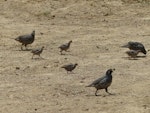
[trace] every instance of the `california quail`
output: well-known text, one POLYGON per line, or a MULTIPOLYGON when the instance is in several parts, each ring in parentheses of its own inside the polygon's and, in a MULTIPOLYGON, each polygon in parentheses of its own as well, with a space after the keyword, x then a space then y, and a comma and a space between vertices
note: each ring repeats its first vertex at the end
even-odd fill
POLYGON ((86 86, 87 87, 95 87, 96 89, 95 96, 97 96, 97 91, 100 89, 105 89, 106 92, 110 94, 112 94, 108 92, 108 87, 111 85, 112 81, 112 72, 116 69, 108 69, 106 72, 105 76, 102 77, 92 82, 90 85, 86 86))
POLYGON ((140 52, 143 52, 141 53, 146 54, 147 53, 143 44, 139 42, 133 42, 131 41, 126 44, 120 47, 129 48, 131 50, 140 50, 140 52))
POLYGON ((136 58, 139 52, 142 52, 139 50, 128 50, 130 51, 126 51, 126 54, 132 58, 136 58))
POLYGON ((60 68, 64 68, 67 72, 68 74, 69 70, 71 73, 73 69, 74 70, 78 64, 77 63, 73 64, 72 63, 70 64, 64 65, 60 68))
MULTIPOLYGON (((35 31, 34 31, 30 34, 18 36, 18 37, 14 39, 17 41, 21 43, 22 43, 21 50, 23 50, 23 49, 22 45, 23 46, 27 47, 28 44, 32 44, 34 42, 35 36, 35 31)), ((27 49, 27 48, 26 47, 26 49, 27 49)))
POLYGON ((40 58, 40 55, 42 52, 44 48, 44 46, 43 46, 40 48, 34 49, 30 52, 33 53, 32 60, 33 58, 34 55, 38 55, 40 58))
POLYGON ((67 51, 69 49, 72 42, 72 39, 71 41, 67 42, 69 43, 63 44, 57 48, 60 48, 60 51, 62 55, 62 51, 67 51))

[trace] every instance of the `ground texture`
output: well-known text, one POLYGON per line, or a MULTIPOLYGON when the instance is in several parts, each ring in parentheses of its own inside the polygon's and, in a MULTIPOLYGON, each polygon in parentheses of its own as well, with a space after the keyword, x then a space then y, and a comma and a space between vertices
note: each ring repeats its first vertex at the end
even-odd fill
POLYGON ((129 50, 119 47, 129 41, 135 41, 142 42, 147 50, 150 49, 150 5, 149 0, 141 1, 143 0, 0 0, 0 71, 0 112, 3 113, 150 113, 150 62, 150 53, 147 53, 146 58, 141 52, 139 55, 140 57, 136 60, 129 60, 124 52, 129 50), (32 45, 28 46, 29 49, 45 46, 45 49, 42 54, 43 59, 31 59, 32 55, 30 51, 20 51, 21 44, 13 40, 18 36, 24 34, 28 34, 32 32, 33 29, 36 32, 35 41, 32 45), (115 95, 108 95, 103 89, 97 93, 101 96, 94 96, 95 90, 96 89, 84 87, 89 84, 94 80, 104 75, 107 69, 114 68, 117 70, 113 73, 113 81, 108 90, 115 95), (78 67, 74 70, 72 74, 67 74, 65 70, 60 68, 63 65, 69 63, 79 63, 78 67), (62 44, 68 42, 69 40, 73 41, 70 50, 63 55, 60 55, 58 47, 62 44))

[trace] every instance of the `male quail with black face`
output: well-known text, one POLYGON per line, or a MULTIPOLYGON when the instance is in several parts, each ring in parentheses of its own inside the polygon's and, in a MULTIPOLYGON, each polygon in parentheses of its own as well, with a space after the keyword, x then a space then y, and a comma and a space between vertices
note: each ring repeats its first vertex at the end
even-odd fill
POLYGON ((108 69, 106 72, 105 76, 101 77, 102 78, 97 79, 94 81, 89 85, 86 87, 95 87, 96 89, 95 96, 97 96, 97 91, 101 89, 105 89, 105 91, 110 94, 112 94, 108 92, 108 87, 111 85, 112 81, 112 72, 116 69, 108 69))

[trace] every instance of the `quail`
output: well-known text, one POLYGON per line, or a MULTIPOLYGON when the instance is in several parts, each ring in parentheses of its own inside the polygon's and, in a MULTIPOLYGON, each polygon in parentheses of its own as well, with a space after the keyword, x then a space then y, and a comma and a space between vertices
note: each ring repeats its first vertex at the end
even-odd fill
POLYGON ((40 48, 34 49, 30 52, 33 53, 32 60, 33 58, 34 55, 38 55, 40 58, 40 55, 42 52, 44 48, 44 46, 43 46, 40 48))
POLYGON ((138 42, 133 42, 131 41, 126 44, 120 47, 129 48, 131 50, 140 50, 140 52, 142 52, 144 54, 148 53, 147 52, 145 49, 144 45, 142 43, 138 42))
POLYGON ((64 65, 60 68, 64 68, 67 72, 68 74, 68 72, 72 72, 72 70, 74 70, 78 64, 77 63, 73 64, 72 63, 70 64, 64 65))
POLYGON ((88 87, 95 87, 96 89, 95 96, 97 96, 97 91, 101 89, 105 89, 106 92, 110 94, 112 94, 108 92, 108 87, 111 85, 112 81, 112 72, 116 69, 108 69, 106 72, 105 76, 102 77, 97 79, 90 84, 91 85, 85 86, 88 87))
POLYGON ((126 54, 132 58, 136 58, 138 54, 140 51, 141 50, 128 50, 130 51, 126 51, 126 54))
POLYGON ((35 31, 34 31, 30 34, 18 36, 18 37, 14 39, 17 41, 21 43, 22 43, 21 50, 23 50, 23 47, 24 45, 27 50, 27 45, 30 44, 32 44, 34 42, 35 36, 35 31))
POLYGON ((60 48, 60 53, 62 54, 63 51, 67 51, 69 49, 72 42, 72 39, 71 41, 67 42, 69 43, 63 44, 57 48, 60 48))

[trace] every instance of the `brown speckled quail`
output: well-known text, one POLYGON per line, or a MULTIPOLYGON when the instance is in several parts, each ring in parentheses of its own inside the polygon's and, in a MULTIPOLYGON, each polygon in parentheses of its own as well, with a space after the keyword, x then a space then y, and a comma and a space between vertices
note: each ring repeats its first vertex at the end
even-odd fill
POLYGON ((67 42, 69 43, 63 44, 57 48, 60 48, 60 53, 62 54, 63 51, 67 51, 69 49, 72 42, 72 39, 71 41, 67 42))
POLYGON ((126 54, 132 58, 136 58, 139 52, 141 52, 141 50, 128 50, 130 51, 126 51, 126 54))
POLYGON ((43 46, 40 48, 34 49, 30 52, 33 53, 32 60, 34 55, 38 55, 40 58, 40 54, 43 52, 44 46, 43 46))
POLYGON ((74 70, 78 64, 76 62, 75 64, 69 63, 71 64, 64 65, 60 68, 64 68, 67 72, 68 74, 68 72, 72 72, 72 70, 74 70))

